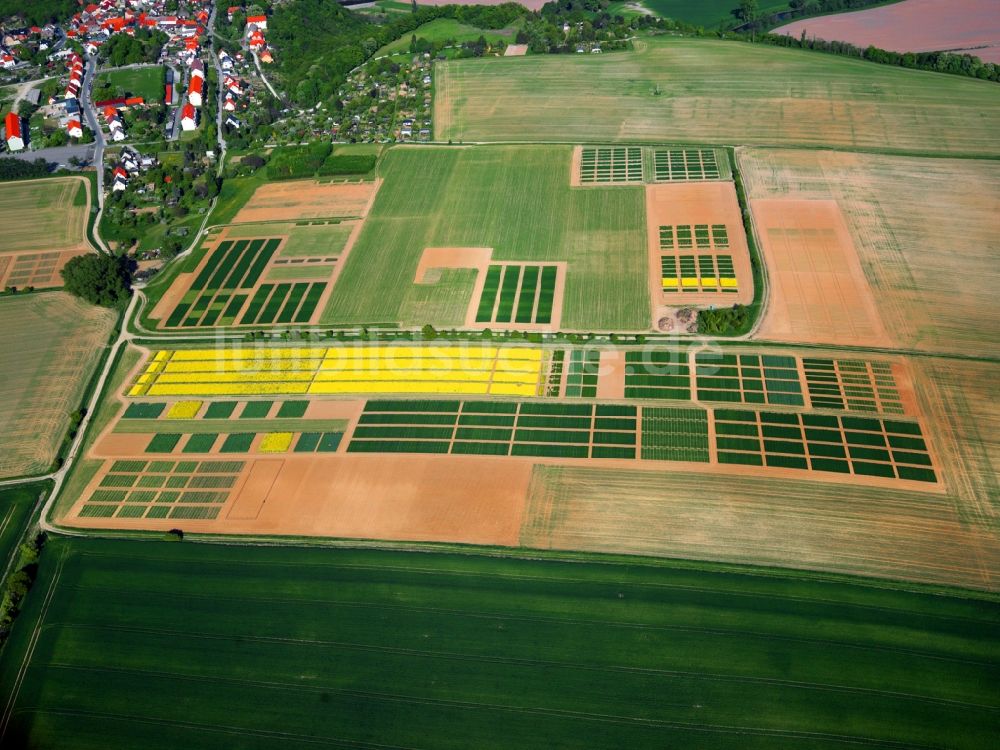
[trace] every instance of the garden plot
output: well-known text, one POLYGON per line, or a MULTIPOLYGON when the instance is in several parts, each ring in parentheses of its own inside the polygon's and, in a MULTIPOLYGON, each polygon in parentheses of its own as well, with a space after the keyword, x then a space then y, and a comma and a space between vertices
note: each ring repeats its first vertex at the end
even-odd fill
POLYGON ((369 401, 351 437, 348 452, 409 453, 570 458, 636 458, 636 406, 609 404, 568 404, 525 402, 439 401, 369 401))
POLYGON ((470 328, 533 330, 557 330, 560 324, 567 264, 561 262, 546 264, 506 262, 502 263, 491 262, 492 248, 426 248, 417 267, 414 282, 421 285, 436 285, 441 283, 443 273, 467 268, 475 272, 472 296, 465 314, 464 326, 470 328))
POLYGON ((162 328, 183 328, 224 326, 290 324, 310 324, 328 293, 329 284, 321 279, 331 276, 331 266, 323 264, 301 264, 308 271, 287 282, 282 279, 282 270, 296 266, 277 265, 279 249, 288 240, 288 236, 268 237, 266 229, 262 238, 229 239, 226 230, 206 242, 203 258, 192 271, 181 273, 153 311, 152 318, 160 320, 162 328))
POLYGON ((248 457, 238 461, 228 457, 197 460, 144 458, 106 462, 83 496, 65 515, 64 521, 74 527, 167 530, 180 526, 194 533, 310 536, 450 542, 511 546, 517 544, 530 472, 529 462, 504 465, 469 456, 457 463, 432 456, 324 454, 293 451, 277 457, 248 457))
POLYGON ((884 328, 873 296, 840 209, 835 201, 751 200, 751 206, 759 232, 772 286, 768 307, 759 330, 760 337, 783 341, 870 346, 889 346, 891 342, 884 328))
POLYGON ((605 146, 601 147, 579 146, 574 149, 571 177, 571 186, 603 184, 607 185, 620 184, 639 184, 644 181, 643 158, 643 149, 638 146, 605 146))
POLYGON ((749 253, 734 185, 730 181, 647 185, 646 191, 649 280, 653 320, 658 321, 669 314, 669 308, 692 305, 696 306, 746 304, 753 300, 753 284, 749 253))
POLYGON ((839 359, 808 357, 802 360, 810 401, 814 408, 825 408, 842 410, 875 412, 890 414, 904 414, 904 401, 897 384, 902 366, 887 362, 877 362, 849 359, 839 359))
MULTIPOLYGON (((800 375, 796 358, 784 355, 734 354, 721 354, 700 352, 695 355, 696 366, 697 396, 699 400, 706 401, 780 405, 800 407, 804 405, 800 375)), ((812 403, 813 407, 830 405, 812 403)))
POLYGON ((0 286, 45 288, 63 285, 60 271, 71 258, 91 251, 86 235, 90 203, 90 182, 82 177, 68 177, 0 184, 0 216, 4 216, 3 245, 0 249, 0 286))
POLYGON ((691 181, 731 179, 731 172, 724 152, 713 149, 652 148, 651 152, 652 164, 652 182, 691 181))
POLYGON ((0 329, 3 339, 3 348, 0 354, 0 398, 5 405, 0 420, 0 429, 4 436, 3 449, 0 453, 0 476, 15 476, 39 473, 49 470, 69 423, 70 413, 78 408, 89 378, 101 355, 116 318, 114 311, 86 304, 67 294, 55 292, 0 300, 0 329))

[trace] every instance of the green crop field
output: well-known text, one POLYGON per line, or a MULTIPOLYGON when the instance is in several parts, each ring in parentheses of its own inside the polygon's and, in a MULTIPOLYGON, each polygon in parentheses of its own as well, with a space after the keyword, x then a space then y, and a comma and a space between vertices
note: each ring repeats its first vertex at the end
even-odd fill
POLYGON ((530 560, 379 551, 283 549, 54 538, 43 554, 39 580, 0 662, 0 682, 6 686, 1 741, 6 747, 122 747, 165 748, 231 745, 249 748, 339 746, 530 748, 574 747, 839 748, 854 744, 900 747, 984 748, 1000 730, 1000 648, 995 637, 1000 611, 995 600, 926 594, 747 568, 716 569, 650 562, 530 560))
POLYGON ((560 55, 453 61, 438 64, 435 85, 435 136, 440 140, 541 140, 565 142, 625 141, 730 144, 826 145, 881 150, 1000 155, 1000 143, 991 134, 1000 116, 1000 87, 978 80, 891 67, 813 52, 702 39, 663 38, 638 40, 637 51, 599 55, 560 55))
POLYGON ((132 68, 110 71, 99 75, 95 86, 109 85, 113 88, 120 88, 126 95, 143 97, 148 102, 162 102, 164 95, 164 69, 161 65, 152 67, 132 68))
POLYGON ((375 53, 375 57, 409 52, 411 36, 437 43, 443 43, 452 40, 460 44, 465 42, 478 40, 482 35, 490 44, 502 40, 509 44, 513 42, 516 31, 515 27, 498 30, 487 30, 463 24, 453 19, 442 18, 423 24, 404 36, 382 47, 375 53))
POLYGON ((46 482, 19 485, 0 489, 0 576, 11 554, 15 549, 28 525, 30 515, 42 492, 50 490, 51 484, 46 482))
POLYGON ((332 257, 337 256, 341 253, 354 226, 349 222, 339 224, 324 224, 318 225, 292 226, 288 233, 288 240, 279 254, 284 257, 332 257))
MULTIPOLYGON (((642 0, 641 5, 660 16, 710 29, 718 29, 722 23, 724 29, 738 23, 731 10, 739 7, 739 3, 732 0, 642 0)), ((761 0, 758 4, 758 10, 762 13, 787 10, 789 4, 770 0, 761 0)))
POLYGON ((419 326, 428 323, 439 325, 459 324, 472 297, 474 279, 469 271, 461 274, 468 286, 455 292, 455 276, 448 276, 444 291, 454 303, 436 308, 430 303, 438 289, 432 284, 413 283, 419 259, 426 247, 491 247, 494 261, 568 262, 561 326, 568 329, 638 330, 648 327, 649 304, 647 283, 644 197, 641 187, 570 189, 570 147, 500 146, 457 149, 393 149, 386 154, 380 167, 384 181, 372 209, 344 267, 321 323, 350 324, 393 322, 419 326))

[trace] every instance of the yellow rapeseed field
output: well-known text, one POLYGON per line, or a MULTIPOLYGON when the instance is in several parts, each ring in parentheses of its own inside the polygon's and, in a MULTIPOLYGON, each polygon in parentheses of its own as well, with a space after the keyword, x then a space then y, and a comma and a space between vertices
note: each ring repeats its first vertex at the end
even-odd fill
POLYGON ((238 396, 299 394, 438 394, 538 396, 543 385, 546 362, 542 348, 515 347, 435 345, 394 346, 261 348, 162 350, 155 353, 127 393, 131 396, 238 396))

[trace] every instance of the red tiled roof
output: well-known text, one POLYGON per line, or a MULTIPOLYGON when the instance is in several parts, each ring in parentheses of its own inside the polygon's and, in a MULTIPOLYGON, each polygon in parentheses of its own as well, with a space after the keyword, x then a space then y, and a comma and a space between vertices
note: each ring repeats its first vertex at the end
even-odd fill
POLYGON ((22 137, 21 124, 20 119, 16 113, 11 112, 7 114, 5 119, 6 135, 7 139, 14 137, 22 137))

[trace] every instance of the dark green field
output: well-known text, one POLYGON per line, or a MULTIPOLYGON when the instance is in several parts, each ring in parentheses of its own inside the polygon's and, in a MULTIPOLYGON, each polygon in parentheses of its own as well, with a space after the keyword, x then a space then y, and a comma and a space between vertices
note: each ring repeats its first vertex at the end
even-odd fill
POLYGON ((6 567, 9 557, 19 542, 27 526, 29 516, 42 491, 49 488, 49 483, 43 482, 16 486, 0 489, 0 576, 6 567))
POLYGON ((483 556, 321 549, 223 547, 194 544, 52 539, 45 552, 39 580, 0 663, 0 680, 15 703, 4 715, 3 747, 117 748, 284 747, 531 748, 634 747, 841 748, 848 746, 985 748, 1000 731, 1000 645, 995 637, 1000 614, 997 602, 927 595, 792 575, 708 570, 667 564, 496 559, 483 556))

